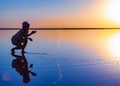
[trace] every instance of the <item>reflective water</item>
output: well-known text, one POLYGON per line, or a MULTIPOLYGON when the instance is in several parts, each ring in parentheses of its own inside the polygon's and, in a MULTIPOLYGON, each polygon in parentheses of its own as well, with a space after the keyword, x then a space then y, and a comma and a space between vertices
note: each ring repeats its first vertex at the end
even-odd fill
POLYGON ((120 84, 120 71, 119 58, 116 58, 116 56, 112 56, 112 54, 105 48, 109 48, 104 44, 102 44, 104 40, 105 40, 110 37, 111 32, 115 32, 113 31, 106 31, 108 30, 101 31, 97 31, 91 30, 93 31, 75 30, 77 31, 71 30, 66 30, 68 31, 62 30, 38 30, 36 34, 30 37, 33 38, 33 42, 29 42, 27 45, 26 49, 24 49, 28 52, 23 54, 18 49, 15 54, 11 56, 11 48, 15 47, 11 44, 11 36, 17 32, 16 30, 1 30, 0 33, 0 64, 0 86, 119 86, 120 84), (109 34, 107 35, 104 34, 109 34))

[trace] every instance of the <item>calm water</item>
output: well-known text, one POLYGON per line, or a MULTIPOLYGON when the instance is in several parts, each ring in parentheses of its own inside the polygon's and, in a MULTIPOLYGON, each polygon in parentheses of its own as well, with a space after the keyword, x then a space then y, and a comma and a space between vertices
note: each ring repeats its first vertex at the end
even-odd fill
POLYGON ((109 38, 112 33, 113 32, 117 32, 116 30, 112 31, 113 30, 90 30, 92 31, 84 30, 66 30, 68 31, 62 30, 38 30, 36 34, 30 37, 33 38, 33 42, 29 42, 27 45, 26 49, 24 49, 28 52, 23 55, 20 52, 20 50, 17 50, 15 54, 18 55, 18 60, 20 58, 19 56, 25 57, 27 59, 22 59, 20 62, 18 61, 19 65, 21 61, 25 61, 29 64, 26 64, 28 70, 32 72, 27 75, 31 79, 27 82, 29 83, 24 83, 23 78, 23 74, 19 72, 24 71, 19 69, 20 66, 16 65, 15 64, 13 68, 13 62, 16 61, 17 57, 11 55, 11 48, 15 47, 11 44, 11 36, 17 32, 16 30, 0 30, 0 61, 0 86, 120 86, 120 71, 119 58, 118 58, 110 53, 110 51, 107 51, 108 46, 107 48, 106 44, 103 44, 106 39, 109 38), (33 67, 29 67, 32 63, 33 67), (32 75, 32 73, 36 74, 36 76, 32 75), (17 70, 16 66, 18 67, 18 69, 17 70))

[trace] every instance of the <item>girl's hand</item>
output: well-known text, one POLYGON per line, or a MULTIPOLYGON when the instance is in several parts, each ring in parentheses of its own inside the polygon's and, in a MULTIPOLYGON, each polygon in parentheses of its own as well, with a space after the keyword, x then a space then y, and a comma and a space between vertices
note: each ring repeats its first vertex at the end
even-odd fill
POLYGON ((32 31, 31 34, 33 34, 37 32, 38 31, 32 31))
POLYGON ((37 32, 35 31, 31 31, 31 33, 27 35, 27 37, 31 36, 33 34, 37 32))

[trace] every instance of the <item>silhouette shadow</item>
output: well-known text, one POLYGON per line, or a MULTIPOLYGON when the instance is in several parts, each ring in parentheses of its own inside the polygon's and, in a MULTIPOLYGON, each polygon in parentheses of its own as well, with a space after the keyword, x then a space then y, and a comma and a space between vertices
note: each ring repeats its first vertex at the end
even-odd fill
POLYGON ((26 83, 30 82, 30 74, 32 74, 32 76, 37 76, 37 74, 29 70, 29 68, 32 68, 33 66, 33 64, 30 64, 28 67, 28 62, 24 54, 25 53, 21 53, 21 55, 16 55, 15 52, 13 52, 12 51, 11 55, 16 58, 14 59, 13 59, 11 64, 12 68, 14 68, 23 78, 23 82, 26 83))

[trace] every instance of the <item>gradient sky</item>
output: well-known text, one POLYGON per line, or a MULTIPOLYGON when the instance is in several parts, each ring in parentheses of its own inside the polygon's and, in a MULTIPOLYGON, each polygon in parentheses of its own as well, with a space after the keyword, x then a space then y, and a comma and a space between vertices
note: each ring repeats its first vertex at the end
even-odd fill
POLYGON ((24 21, 26 21, 30 22, 31 26, 32 27, 36 28, 47 27, 84 27, 108 27, 115 26, 105 18, 104 13, 104 8, 105 4, 110 0, 1 0, 0 3, 0 28, 10 28, 15 27, 13 28, 20 27, 21 27, 21 23, 24 21))

